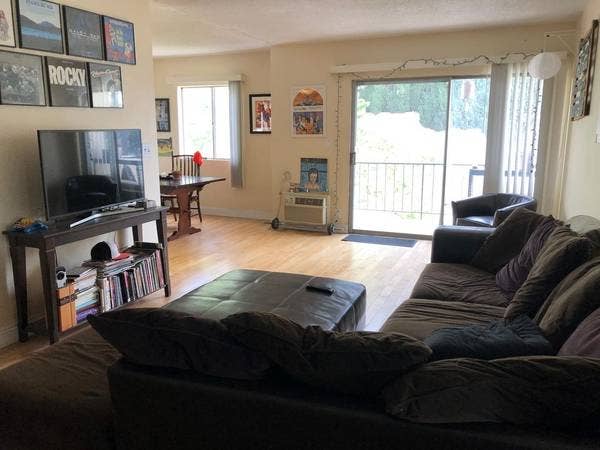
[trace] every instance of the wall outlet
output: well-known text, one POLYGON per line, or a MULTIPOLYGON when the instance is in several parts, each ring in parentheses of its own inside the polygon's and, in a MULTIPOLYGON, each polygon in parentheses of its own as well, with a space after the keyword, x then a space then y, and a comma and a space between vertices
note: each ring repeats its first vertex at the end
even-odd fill
POLYGON ((151 153, 151 148, 149 143, 143 143, 143 154, 147 156, 149 156, 151 153))

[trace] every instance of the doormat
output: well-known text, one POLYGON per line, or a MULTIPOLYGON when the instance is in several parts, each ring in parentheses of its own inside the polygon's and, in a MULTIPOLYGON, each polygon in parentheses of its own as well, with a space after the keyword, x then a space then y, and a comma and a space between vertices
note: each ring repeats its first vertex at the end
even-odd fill
POLYGON ((342 241, 363 243, 394 246, 407 247, 413 248, 416 245, 417 241, 412 239, 407 239, 392 237, 377 236, 371 235, 350 234, 343 238, 342 241))

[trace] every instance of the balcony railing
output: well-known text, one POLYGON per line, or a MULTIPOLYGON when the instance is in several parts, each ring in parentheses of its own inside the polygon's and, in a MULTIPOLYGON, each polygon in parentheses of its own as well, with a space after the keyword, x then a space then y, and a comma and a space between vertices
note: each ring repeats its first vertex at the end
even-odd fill
MULTIPOLYGON (((422 219, 424 215, 440 215, 441 209, 443 174, 443 163, 397 163, 357 162, 354 181, 354 205, 355 209, 367 211, 381 211, 405 214, 409 218, 422 219)), ((448 180, 446 190, 446 200, 470 197, 478 189, 483 177, 483 167, 466 164, 450 164, 447 169, 446 176, 448 180)))

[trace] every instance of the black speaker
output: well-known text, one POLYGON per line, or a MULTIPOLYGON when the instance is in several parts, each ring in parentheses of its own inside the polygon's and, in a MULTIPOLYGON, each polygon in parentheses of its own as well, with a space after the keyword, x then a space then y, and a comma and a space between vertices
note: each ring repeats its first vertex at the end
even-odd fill
POLYGON ((67 276, 65 267, 61 266, 57 266, 56 269, 56 282, 57 288, 61 288, 65 286, 67 282, 67 276))

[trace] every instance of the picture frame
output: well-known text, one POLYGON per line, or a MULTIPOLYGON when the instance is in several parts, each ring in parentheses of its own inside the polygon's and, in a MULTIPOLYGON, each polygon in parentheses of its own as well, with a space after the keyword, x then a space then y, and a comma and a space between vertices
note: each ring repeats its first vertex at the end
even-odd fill
POLYGON ((60 54, 64 53, 64 45, 62 32, 61 9, 60 4, 46 0, 17 0, 17 17, 20 47, 25 49, 36 50, 60 54))
POLYGON ((159 138, 157 141, 158 156, 161 157, 171 157, 173 154, 173 142, 172 137, 168 137, 170 138, 159 138))
POLYGON ((300 177, 300 188, 305 192, 328 192, 328 160, 325 158, 301 158, 300 177))
POLYGON ((326 90, 324 85, 293 87, 291 90, 290 108, 291 112, 291 131, 292 137, 325 137, 326 117, 326 90))
POLYGON ((66 52, 68 55, 100 60, 104 60, 104 42, 102 16, 92 12, 64 5, 63 8, 63 22, 65 33, 66 52))
POLYGON ((571 120, 574 121, 589 115, 591 107, 592 91, 598 41, 598 36, 599 20, 593 20, 591 29, 584 39, 580 39, 580 44, 578 49, 577 60, 571 103, 571 120))
POLYGON ((50 100, 50 106, 57 107, 73 107, 86 108, 90 107, 90 93, 88 83, 88 68, 86 62, 56 57, 45 57, 46 63, 47 83, 50 100))
POLYGON ((11 0, 0 0, 0 46, 9 47, 16 47, 13 7, 11 0))
POLYGON ((94 108, 124 108, 121 67, 116 65, 89 62, 88 66, 91 106, 94 108))
POLYGON ((155 101, 156 116, 157 132, 171 132, 170 113, 170 98, 156 98, 155 101))
POLYGON ((43 60, 41 56, 22 53, 0 51, 0 104, 7 105, 34 106, 45 106, 47 105, 44 81, 44 73, 43 60))
POLYGON ((249 126, 251 134, 271 134, 271 93, 267 94, 249 94, 249 109, 250 113, 249 115, 250 119, 249 126))
POLYGON ((133 23, 107 16, 103 16, 104 44, 105 56, 105 60, 120 63, 134 65, 136 64, 135 29, 133 23))

